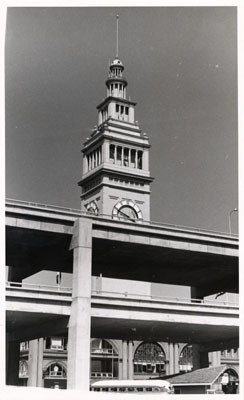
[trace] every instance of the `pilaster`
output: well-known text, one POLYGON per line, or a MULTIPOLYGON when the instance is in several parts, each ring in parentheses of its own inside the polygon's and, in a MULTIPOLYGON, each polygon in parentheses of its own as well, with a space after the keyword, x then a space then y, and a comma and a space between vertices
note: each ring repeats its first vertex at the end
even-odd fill
POLYGON ((128 375, 127 377, 127 366, 128 362, 127 355, 127 341, 123 340, 122 343, 122 379, 127 379, 128 375))
POLYGON ((132 341, 129 341, 128 346, 128 379, 133 379, 133 372, 134 374, 133 367, 133 346, 132 341))

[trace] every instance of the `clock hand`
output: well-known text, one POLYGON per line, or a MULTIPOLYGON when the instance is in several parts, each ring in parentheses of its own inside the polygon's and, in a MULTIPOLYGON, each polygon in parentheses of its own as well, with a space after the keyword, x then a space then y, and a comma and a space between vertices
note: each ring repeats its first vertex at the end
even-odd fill
POLYGON ((128 219, 130 219, 130 216, 129 216, 125 213, 123 211, 119 211, 119 213, 123 215, 128 219))
POLYGON ((125 213, 122 211, 118 212, 123 215, 128 219, 134 222, 135 222, 135 219, 129 216, 125 213))

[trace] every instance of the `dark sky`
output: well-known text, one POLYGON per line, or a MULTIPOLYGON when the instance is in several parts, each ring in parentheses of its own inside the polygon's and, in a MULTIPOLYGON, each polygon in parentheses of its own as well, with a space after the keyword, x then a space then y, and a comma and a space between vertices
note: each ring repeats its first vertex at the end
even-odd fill
MULTIPOLYGON (((236 8, 232 7, 152 7, 110 8, 106 7, 78 8, 20 8, 8 8, 6 38, 6 197, 75 208, 80 208, 80 191, 77 185, 82 173, 82 157, 80 152, 84 139, 90 135, 90 130, 97 122, 97 106, 106 95, 105 81, 107 76, 108 64, 115 56, 116 13, 120 14, 119 29, 119 55, 125 66, 125 75, 128 80, 127 96, 137 102, 136 117, 142 130, 148 134, 152 146, 150 154, 150 171, 155 180, 151 187, 151 219, 155 221, 227 232, 229 214, 237 205, 237 31, 236 8)), ((232 213, 232 231, 237 232, 237 213, 232 213)))

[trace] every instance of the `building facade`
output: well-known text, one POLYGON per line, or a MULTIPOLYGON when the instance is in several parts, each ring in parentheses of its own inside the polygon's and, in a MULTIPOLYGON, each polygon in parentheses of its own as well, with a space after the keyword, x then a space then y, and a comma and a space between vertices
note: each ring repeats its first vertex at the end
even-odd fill
MULTIPOLYGON (((150 340, 150 331, 146 341, 132 340, 116 340, 108 338, 90 338, 86 332, 90 332, 91 322, 92 250, 92 218, 82 220, 78 218, 75 222, 69 250, 73 250, 72 299, 68 331, 69 338, 61 336, 44 337, 20 343, 19 370, 19 384, 27 386, 58 388, 66 388, 69 374, 69 388, 87 388, 93 381, 103 379, 129 379, 156 378, 191 371, 193 367, 193 347, 187 343, 155 342, 150 340)), ((135 118, 135 109, 136 103, 127 98, 127 81, 123 74, 124 66, 117 54, 109 68, 109 75, 106 81, 106 98, 97 106, 98 114, 98 122, 89 138, 85 141, 83 149, 83 172, 79 185, 81 189, 81 210, 84 215, 105 216, 114 221, 140 224, 150 220, 150 184, 153 179, 150 174, 149 165, 149 152, 150 146, 147 134, 142 132, 135 118)), ((208 365, 217 366, 230 354, 237 364, 238 360, 238 349, 225 353, 215 352, 208 355, 208 365)), ((96 288, 100 291, 101 279, 96 277, 96 288)), ((149 283, 143 286, 142 293, 148 290, 149 283)), ((121 282, 117 279, 117 286, 121 287, 121 282)))
MULTIPOLYGON (((120 341, 122 340, 100 339, 93 338, 90 344, 90 383, 100 380, 109 379, 144 379, 164 377, 170 375, 189 372, 193 371, 193 358, 192 345, 160 342, 120 341)), ((20 347, 19 372, 19 384, 22 386, 34 386, 65 389, 67 386, 67 337, 47 337, 27 342, 21 342, 20 347)), ((233 368, 238 368, 239 362, 239 353, 238 349, 231 349, 224 352, 219 352, 209 353, 209 367, 219 367, 222 365, 227 365, 225 352, 229 354, 228 361, 228 367, 233 368)))

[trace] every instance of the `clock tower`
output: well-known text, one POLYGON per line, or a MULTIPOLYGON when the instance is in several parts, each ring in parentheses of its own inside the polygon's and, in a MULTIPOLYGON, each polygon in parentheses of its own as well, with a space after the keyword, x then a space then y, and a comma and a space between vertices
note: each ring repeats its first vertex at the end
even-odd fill
POLYGON ((110 66, 106 82, 107 96, 97 107, 98 113, 98 124, 85 142, 82 150, 83 154, 83 171, 82 178, 79 184, 81 188, 81 210, 87 212, 111 217, 115 219, 127 220, 137 222, 150 220, 150 183, 154 180, 150 177, 149 164, 149 141, 146 133, 142 133, 134 114, 136 103, 126 98, 127 80, 123 75, 124 65, 118 57, 118 16, 117 19, 116 56, 110 66))

